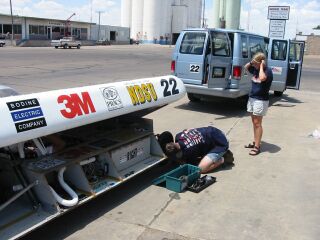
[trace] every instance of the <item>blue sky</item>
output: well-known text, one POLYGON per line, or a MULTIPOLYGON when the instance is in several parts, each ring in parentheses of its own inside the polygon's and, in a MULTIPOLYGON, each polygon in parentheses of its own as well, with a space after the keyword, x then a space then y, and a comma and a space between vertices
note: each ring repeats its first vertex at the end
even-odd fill
MULTIPOLYGON (((65 19, 69 17, 73 13, 77 14, 71 19, 81 21, 90 21, 91 17, 93 22, 98 22, 98 15, 95 11, 105 11, 101 16, 101 24, 120 25, 121 21, 121 0, 33 0, 12 0, 14 14, 39 17, 65 19), (92 3, 92 16, 91 13, 91 1, 92 3)), ((293 38, 297 32, 301 31, 306 34, 310 33, 313 27, 320 25, 320 0, 314 0, 242 0, 240 23, 240 27, 250 31, 265 35, 267 35, 268 31, 267 9, 269 5, 276 6, 274 5, 290 6, 290 19, 286 24, 286 37, 293 38), (250 18, 248 22, 248 12, 250 9, 250 18)), ((209 28, 212 21, 212 0, 206 0, 206 18, 208 18, 209 28)), ((0 13, 10 14, 9 4, 9 0, 0 0, 0 13)))

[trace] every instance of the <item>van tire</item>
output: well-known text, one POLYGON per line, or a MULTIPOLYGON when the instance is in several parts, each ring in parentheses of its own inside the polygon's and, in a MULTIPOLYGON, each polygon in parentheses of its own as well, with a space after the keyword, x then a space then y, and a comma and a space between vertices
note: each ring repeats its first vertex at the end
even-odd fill
POLYGON ((77 45, 77 49, 80 49, 81 45, 77 45))
POLYGON ((195 95, 191 93, 187 93, 187 98, 188 96, 189 101, 194 102, 200 101, 200 98, 193 96, 195 95))
POLYGON ((281 97, 283 95, 283 91, 274 91, 274 95, 277 97, 281 97))
POLYGON ((66 49, 68 48, 68 45, 66 44, 64 44, 63 48, 66 49))

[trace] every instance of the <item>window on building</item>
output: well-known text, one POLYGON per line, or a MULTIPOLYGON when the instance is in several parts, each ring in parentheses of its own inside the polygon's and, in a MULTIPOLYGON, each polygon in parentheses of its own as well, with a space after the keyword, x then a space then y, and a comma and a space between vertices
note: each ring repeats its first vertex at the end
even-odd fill
POLYGON ((110 41, 116 41, 116 32, 114 31, 110 31, 110 41))
POLYGON ((0 24, 0 34, 2 34, 2 24, 0 24))
POLYGON ((21 25, 14 25, 14 34, 22 34, 22 29, 21 25))
POLYGON ((3 33, 5 34, 10 33, 11 35, 12 31, 12 25, 10 24, 3 24, 3 33))
POLYGON ((276 60, 286 60, 287 50, 287 41, 275 40, 272 42, 271 59, 276 60))
POLYGON ((33 35, 38 34, 39 34, 39 26, 37 25, 29 25, 29 34, 33 35))
POLYGON ((87 28, 81 28, 81 34, 86 34, 88 32, 87 28))
POLYGON ((206 33, 196 32, 186 32, 184 36, 182 41, 180 49, 180 53, 188 54, 201 55, 203 54, 204 43, 206 39, 206 33))
POLYGON ((40 35, 44 35, 45 33, 45 27, 43 26, 39 26, 39 33, 40 35))

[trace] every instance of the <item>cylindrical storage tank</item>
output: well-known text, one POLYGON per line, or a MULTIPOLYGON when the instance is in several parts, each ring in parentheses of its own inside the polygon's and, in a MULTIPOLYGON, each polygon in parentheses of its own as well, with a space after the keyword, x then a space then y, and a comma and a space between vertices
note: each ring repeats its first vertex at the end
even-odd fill
POLYGON ((220 26, 220 19, 219 15, 220 9, 220 0, 213 0, 213 26, 211 27, 215 28, 219 28, 220 26))
POLYGON ((172 6, 173 15, 172 28, 172 33, 179 33, 183 30, 187 28, 188 20, 188 11, 187 6, 183 5, 179 5, 181 6, 172 6))
POLYGON ((162 24, 161 20, 162 11, 163 13, 162 5, 161 1, 157 0, 145 0, 144 3, 143 27, 143 32, 144 36, 143 38, 143 42, 148 43, 157 43, 160 39, 160 32, 162 24))
MULTIPOLYGON (((166 41, 165 42, 166 36, 168 40, 168 34, 170 33, 170 29, 166 26, 168 26, 167 23, 169 17, 170 19, 171 15, 168 11, 169 0, 161 0, 161 17, 160 15, 161 20, 160 33, 159 31, 160 37, 160 43, 165 43, 166 41)), ((171 6, 171 0, 170 1, 170 8, 171 6)))
MULTIPOLYGON (((132 11, 131 30, 131 34, 130 32, 131 38, 132 38, 136 40, 142 40, 143 38, 143 23, 144 5, 144 0, 132 0, 132 11)), ((145 0, 147 1, 149 0, 145 0)))
POLYGON ((167 10, 166 26, 166 32, 169 38, 170 39, 171 39, 171 35, 172 27, 173 16, 172 5, 174 4, 174 0, 166 0, 168 1, 167 5, 167 9, 166 12, 167 10))
POLYGON ((229 29, 239 29, 240 19, 241 1, 242 0, 226 0, 226 28, 229 29))
POLYGON ((131 27, 131 16, 132 10, 131 12, 132 6, 132 0, 121 0, 121 26, 124 27, 131 27))
POLYGON ((187 4, 188 8, 188 28, 197 28, 201 27, 202 13, 202 0, 188 0, 187 4))
POLYGON ((225 19, 226 11, 226 0, 220 0, 220 4, 219 17, 221 19, 225 19))

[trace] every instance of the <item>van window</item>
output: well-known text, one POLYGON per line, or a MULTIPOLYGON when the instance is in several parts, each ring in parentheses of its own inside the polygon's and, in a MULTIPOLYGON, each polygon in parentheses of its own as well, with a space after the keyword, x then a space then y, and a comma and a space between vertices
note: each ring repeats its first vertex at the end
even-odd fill
POLYGON ((242 57, 244 58, 248 58, 248 50, 247 37, 245 36, 241 36, 241 47, 242 57))
POLYGON ((290 46, 289 57, 290 61, 300 61, 302 59, 301 54, 301 43, 291 43, 290 46))
POLYGON ((260 52, 264 53, 265 51, 265 44, 263 39, 261 38, 253 37, 249 37, 249 40, 250 54, 252 58, 256 53, 260 52))
POLYGON ((185 32, 180 48, 180 53, 186 54, 201 55, 203 54, 204 43, 206 38, 206 33, 196 32, 187 32, 186 34, 185 32))
POLYGON ((212 42, 213 40, 212 47, 212 54, 218 56, 230 56, 230 49, 228 39, 226 34, 225 33, 217 32, 211 32, 212 42))
POLYGON ((274 39, 272 43, 271 58, 273 60, 286 60, 287 50, 287 41, 275 40, 274 39))

